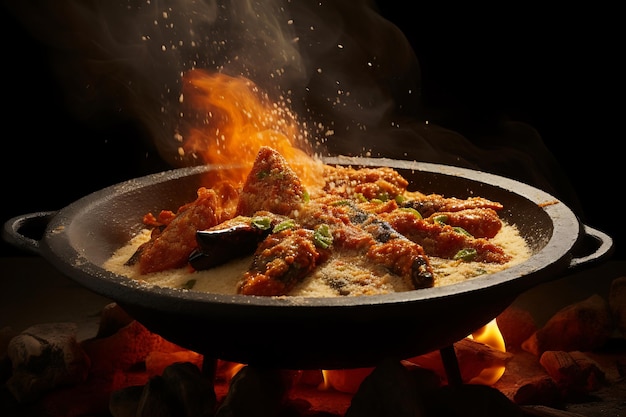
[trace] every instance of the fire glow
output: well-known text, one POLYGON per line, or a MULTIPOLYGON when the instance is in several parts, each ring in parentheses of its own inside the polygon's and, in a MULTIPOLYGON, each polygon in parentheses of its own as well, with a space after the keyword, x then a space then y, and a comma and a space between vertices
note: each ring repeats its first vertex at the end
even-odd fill
MULTIPOLYGON (((331 389, 352 394, 357 392, 361 383, 375 368, 362 368, 335 370, 322 370, 323 378, 324 378, 318 389, 324 390, 331 389)), ((489 322, 489 323, 467 336, 467 338, 486 345, 502 352, 506 351, 504 339, 499 329, 495 318, 489 322)), ((478 375, 470 379, 467 383, 490 386, 496 383, 505 372, 505 366, 496 365, 482 369, 478 375)), ((418 364, 423 363, 419 358, 412 358, 407 360, 408 363, 414 363, 418 364)), ((460 363, 461 370, 464 368, 464 363, 460 363)), ((463 360, 471 360, 471 358, 463 358, 463 360)), ((444 378, 447 376, 442 374, 441 377, 444 378)))
MULTIPOLYGON (((497 324, 496 319, 492 319, 489 323, 471 334, 468 337, 492 347, 502 352, 506 352, 505 342, 497 324)), ((489 368, 485 368, 478 376, 470 380, 469 383, 473 383, 487 385, 491 385, 498 381, 505 371, 505 366, 494 366, 489 368)))
POLYGON ((231 180, 237 183, 242 182, 249 170, 261 146, 270 146, 283 155, 305 183, 312 184, 319 175, 319 161, 312 157, 312 152, 308 143, 308 133, 304 124, 300 123, 285 102, 274 102, 250 80, 244 77, 232 77, 219 73, 210 73, 197 68, 184 74, 182 101, 186 107, 185 117, 189 122, 186 126, 186 132, 181 137, 182 143, 178 151, 182 157, 189 156, 202 163, 230 167, 237 165, 235 169, 224 171, 229 173, 230 178, 217 178, 221 180, 231 180))

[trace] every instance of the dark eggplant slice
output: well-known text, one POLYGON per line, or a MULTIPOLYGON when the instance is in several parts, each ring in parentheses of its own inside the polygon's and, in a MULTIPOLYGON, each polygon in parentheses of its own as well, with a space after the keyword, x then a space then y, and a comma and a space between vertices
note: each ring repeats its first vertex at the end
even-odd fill
POLYGON ((225 227, 214 228, 206 230, 198 230, 196 233, 196 239, 198 243, 198 248, 191 253, 189 257, 189 262, 192 267, 197 270, 202 270, 211 268, 225 263, 231 260, 252 254, 256 249, 259 243, 271 232, 271 228, 263 229, 253 225, 249 218, 244 221, 232 221, 225 227))
POLYGON ((429 288, 434 286, 434 276, 431 270, 430 270, 428 261, 425 257, 417 256, 413 261, 411 272, 411 281, 415 289, 429 288))

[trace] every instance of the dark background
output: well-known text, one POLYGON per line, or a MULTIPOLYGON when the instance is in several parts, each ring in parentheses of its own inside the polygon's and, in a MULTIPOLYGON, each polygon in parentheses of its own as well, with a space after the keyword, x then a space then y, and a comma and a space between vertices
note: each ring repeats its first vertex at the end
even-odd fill
POLYGON ((619 57, 624 30, 615 22, 616 12, 613 8, 591 7, 585 3, 558 10, 550 10, 530 4, 493 9, 470 7, 429 6, 414 13, 399 13, 394 3, 379 2, 380 11, 402 29, 417 53, 422 69, 423 98, 428 108, 445 111, 439 122, 476 140, 498 119, 505 118, 522 121, 536 128, 574 187, 581 206, 569 201, 586 223, 610 232, 617 240, 616 248, 623 259, 621 238, 624 228, 618 214, 619 201, 624 188, 621 145, 624 135, 621 127, 623 90, 621 77, 624 67, 619 57))
POLYGON ((625 259, 624 239, 626 228, 618 213, 624 187, 623 154, 620 147, 623 140, 623 65, 619 52, 623 47, 624 30, 616 21, 618 15, 613 7, 580 3, 560 9, 551 9, 527 3, 523 5, 508 4, 499 8, 482 8, 478 6, 422 5, 414 12, 399 13, 396 2, 380 2, 380 11, 402 29, 416 51, 422 70, 423 97, 426 105, 440 115, 439 123, 462 133, 475 141, 499 119, 505 118, 526 122, 537 130, 574 188, 578 203, 564 194, 559 196, 571 206, 585 223, 609 233, 615 240, 615 258, 625 259))
MULTIPOLYGON (((536 129, 557 160, 564 174, 575 190, 575 196, 567 195, 566 200, 585 223, 609 233, 616 241, 616 258, 625 259, 622 240, 624 219, 621 203, 624 158, 621 153, 623 97, 620 86, 621 47, 619 26, 612 24, 619 14, 614 10, 568 5, 568 9, 552 12, 527 5, 519 8, 510 5, 505 9, 453 9, 442 6, 416 6, 409 10, 399 1, 380 2, 379 12, 398 26, 411 42, 421 65, 423 101, 434 122, 454 130, 479 143, 492 124, 504 118, 527 123, 536 129)), ((77 118, 68 109, 68 98, 51 69, 47 49, 2 8, 3 47, 2 178, 3 191, 1 221, 26 213, 58 209, 91 192, 127 179, 169 168, 159 157, 139 125, 123 117, 86 122, 77 118)), ((26 255, 3 242, 1 255, 26 255)))

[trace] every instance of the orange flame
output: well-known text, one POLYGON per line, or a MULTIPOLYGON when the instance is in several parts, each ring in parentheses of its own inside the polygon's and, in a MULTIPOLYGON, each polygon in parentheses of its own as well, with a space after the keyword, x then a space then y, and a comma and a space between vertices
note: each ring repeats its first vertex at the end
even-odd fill
POLYGON ((198 162, 218 165, 233 168, 213 173, 213 180, 228 180, 239 183, 244 180, 261 146, 270 146, 284 156, 304 183, 315 183, 319 175, 319 162, 312 157, 309 147, 308 134, 285 103, 275 103, 250 80, 243 77, 233 77, 220 73, 210 73, 198 68, 185 73, 183 77, 183 94, 180 99, 183 104, 185 124, 180 139, 182 143, 179 149, 179 155, 184 158, 190 158, 198 162))
MULTIPOLYGON (((456 352, 462 377, 464 383, 487 385, 492 385, 496 383, 505 372, 505 366, 501 360, 483 360, 482 355, 478 354, 472 350, 456 352)), ((481 328, 466 337, 500 352, 506 352, 504 339, 497 325, 496 319, 493 320, 481 328)), ((429 353, 409 358, 407 361, 416 365, 435 371, 438 375, 444 379, 448 376, 441 356, 440 351, 434 351, 429 353)))
POLYGON ((368 368, 358 368, 334 370, 322 370, 323 378, 323 382, 318 387, 319 390, 323 390, 334 389, 341 392, 355 394, 363 381, 374 369, 370 367, 368 368))
POLYGON ((240 363, 218 360, 218 368, 216 372, 216 378, 224 381, 229 384, 230 382, 235 376, 245 365, 240 363))
MULTIPOLYGON (((468 337, 491 347, 502 352, 506 352, 506 348, 504 339, 499 329, 495 317, 487 324, 470 335, 468 337)), ((474 384, 492 385, 498 381, 505 371, 505 366, 493 366, 482 370, 480 374, 468 382, 474 384)))

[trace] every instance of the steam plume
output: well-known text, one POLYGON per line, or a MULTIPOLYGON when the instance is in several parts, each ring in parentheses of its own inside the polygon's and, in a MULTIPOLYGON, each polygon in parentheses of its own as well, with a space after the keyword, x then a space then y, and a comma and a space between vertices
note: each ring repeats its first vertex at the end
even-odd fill
POLYGON ((530 183, 558 195, 568 194, 568 184, 536 131, 523 124, 504 121, 495 135, 505 141, 494 140, 490 149, 479 148, 456 132, 426 123, 420 100, 421 75, 417 58, 406 38, 397 27, 376 12, 375 4, 368 0, 58 0, 30 2, 14 0, 8 6, 30 32, 48 46, 60 79, 69 97, 68 102, 79 117, 96 121, 121 115, 140 121, 162 158, 174 167, 184 164, 177 152, 179 144, 175 138, 183 116, 180 110, 181 79, 185 71, 196 68, 249 78, 275 99, 289 104, 312 132, 319 153, 364 154, 451 164, 492 171, 530 183))

